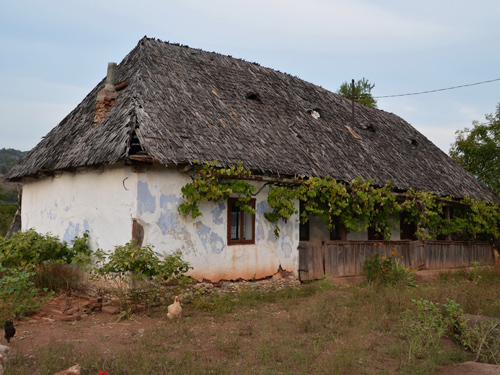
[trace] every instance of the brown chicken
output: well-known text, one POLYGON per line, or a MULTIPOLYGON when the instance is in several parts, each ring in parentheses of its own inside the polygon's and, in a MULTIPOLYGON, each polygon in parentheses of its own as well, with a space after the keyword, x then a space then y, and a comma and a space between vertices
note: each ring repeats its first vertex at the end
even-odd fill
POLYGON ((182 313, 182 308, 179 302, 179 298, 180 297, 176 296, 173 304, 172 304, 168 306, 168 310, 167 317, 172 320, 175 320, 180 318, 182 313))
POLYGON ((53 375, 80 375, 80 371, 81 367, 79 364, 77 364, 63 371, 59 372, 53 375))

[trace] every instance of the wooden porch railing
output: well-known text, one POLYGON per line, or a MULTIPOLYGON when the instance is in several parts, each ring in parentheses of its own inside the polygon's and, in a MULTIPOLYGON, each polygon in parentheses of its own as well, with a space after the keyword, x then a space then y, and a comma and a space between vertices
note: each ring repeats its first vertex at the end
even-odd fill
POLYGON ((388 256, 397 251, 398 256, 402 258, 406 267, 417 269, 435 270, 465 267, 470 266, 472 262, 478 262, 482 265, 494 264, 492 244, 480 242, 436 241, 391 241, 387 242, 373 241, 326 241, 322 242, 299 242, 299 272, 302 280, 310 280, 319 279, 324 275, 336 277, 362 275, 362 267, 366 259, 377 252, 382 256, 388 256))

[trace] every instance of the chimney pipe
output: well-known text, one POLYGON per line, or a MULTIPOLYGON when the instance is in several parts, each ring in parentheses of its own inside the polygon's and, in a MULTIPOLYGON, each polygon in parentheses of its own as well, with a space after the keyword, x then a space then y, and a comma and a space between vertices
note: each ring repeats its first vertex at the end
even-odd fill
POLYGON ((113 62, 109 62, 108 64, 107 73, 104 90, 114 91, 115 89, 114 81, 115 79, 115 72, 117 64, 113 62))

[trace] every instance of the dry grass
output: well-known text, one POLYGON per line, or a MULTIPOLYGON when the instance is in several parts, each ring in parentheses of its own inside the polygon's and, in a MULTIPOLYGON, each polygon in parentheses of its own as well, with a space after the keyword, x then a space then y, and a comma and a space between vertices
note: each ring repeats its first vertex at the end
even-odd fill
POLYGON ((198 301, 185 307, 185 315, 178 324, 168 324, 145 330, 125 347, 116 347, 104 352, 96 349, 81 352, 71 345, 55 344, 41 348, 30 358, 20 353, 7 363, 8 374, 50 375, 77 362, 83 366, 82 375, 97 374, 97 370, 106 369, 110 375, 141 374, 320 374, 435 374, 439 365, 469 360, 471 355, 448 340, 433 351, 413 360, 408 358, 408 346, 404 333, 403 315, 415 308, 411 300, 422 298, 442 303, 448 298, 457 301, 467 313, 500 316, 500 275, 495 271, 483 271, 481 282, 474 284, 464 277, 443 275, 440 280, 422 283, 418 288, 362 286, 354 287, 325 286, 324 282, 304 285, 299 289, 264 295, 246 293, 237 298, 225 297, 208 301, 198 301))

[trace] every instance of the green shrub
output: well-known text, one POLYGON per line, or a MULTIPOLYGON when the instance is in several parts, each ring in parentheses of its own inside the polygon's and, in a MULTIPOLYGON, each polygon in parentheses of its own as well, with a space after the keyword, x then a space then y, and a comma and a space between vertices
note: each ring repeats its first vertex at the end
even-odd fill
POLYGON ((96 269, 100 275, 125 276, 133 276, 138 279, 156 279, 159 281, 171 281, 175 279, 180 278, 191 268, 188 263, 181 259, 181 253, 179 252, 165 256, 164 260, 159 259, 159 254, 153 251, 153 246, 149 245, 141 247, 138 247, 133 241, 122 246, 116 246, 114 252, 109 255, 104 262, 104 255, 101 251, 100 256, 101 262, 96 269))
POLYGON ((389 257, 380 257, 379 252, 375 253, 369 258, 365 262, 363 266, 363 271, 366 276, 366 281, 369 283, 379 283, 385 285, 394 285, 402 283, 412 287, 416 287, 414 276, 416 272, 404 266, 404 264, 401 259, 398 259, 397 251, 395 249, 389 257))
POLYGON ((84 233, 83 237, 77 237, 73 239, 70 246, 65 242, 61 242, 57 236, 39 234, 35 230, 31 229, 25 232, 16 232, 10 239, 0 237, 0 265, 6 268, 16 268, 21 267, 31 273, 31 279, 36 287, 41 289, 46 288, 54 291, 76 287, 81 278, 81 274, 77 268, 67 266, 73 264, 84 267, 90 263, 92 252, 87 245, 88 234, 84 233))
POLYGON ((72 242, 72 248, 65 242, 61 242, 57 236, 39 234, 33 228, 27 231, 14 233, 10 239, 0 238, 0 264, 5 267, 13 267, 22 266, 32 270, 40 266, 45 262, 58 262, 68 264, 75 262, 82 263, 89 263, 92 251, 88 248, 87 243, 88 234, 86 232, 82 238, 75 238, 72 242))
POLYGON ((479 262, 473 262, 471 263, 473 268, 470 271, 468 275, 468 279, 477 285, 481 279, 483 277, 480 275, 479 266, 479 262))
POLYGON ((0 237, 4 237, 6 234, 11 224, 17 210, 17 204, 4 204, 0 203, 0 237))
POLYGON ((19 318, 23 316, 29 315, 45 302, 48 299, 52 297, 52 293, 46 294, 47 290, 43 291, 37 288, 32 280, 35 272, 27 271, 21 267, 8 269, 0 266, 0 317, 1 321, 15 317, 19 318))
POLYGON ((163 282, 181 281, 188 280, 183 276, 192 267, 186 262, 182 260, 180 252, 166 255, 162 261, 151 245, 137 247, 134 241, 121 246, 116 246, 114 252, 107 256, 101 251, 96 252, 98 262, 93 271, 98 275, 103 277, 119 300, 123 311, 131 311, 131 304, 145 303, 149 308, 159 300, 164 301, 170 300, 169 296, 161 296, 161 287, 163 282))

